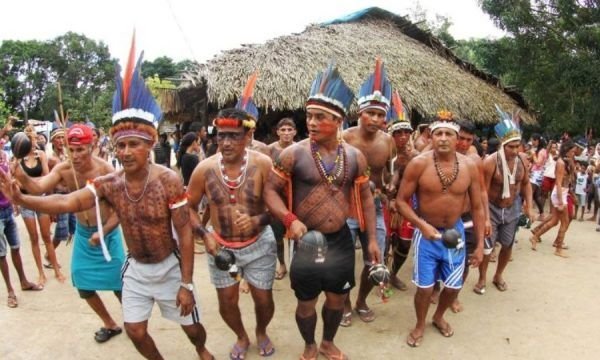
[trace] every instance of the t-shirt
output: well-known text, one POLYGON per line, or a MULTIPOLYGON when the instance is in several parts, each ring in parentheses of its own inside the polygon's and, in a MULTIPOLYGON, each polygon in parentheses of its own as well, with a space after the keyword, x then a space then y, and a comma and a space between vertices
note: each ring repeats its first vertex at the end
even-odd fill
POLYGON ((189 182, 192 173, 196 166, 199 162, 199 159, 197 155, 188 153, 184 153, 180 161, 181 165, 181 171, 185 186, 187 186, 189 182))
POLYGON ((585 195, 586 193, 587 180, 588 176, 585 172, 578 172, 577 175, 575 189, 575 193, 578 195, 585 195))
POLYGON ((555 170, 556 162, 552 156, 549 156, 546 161, 543 174, 544 177, 555 179, 555 170))

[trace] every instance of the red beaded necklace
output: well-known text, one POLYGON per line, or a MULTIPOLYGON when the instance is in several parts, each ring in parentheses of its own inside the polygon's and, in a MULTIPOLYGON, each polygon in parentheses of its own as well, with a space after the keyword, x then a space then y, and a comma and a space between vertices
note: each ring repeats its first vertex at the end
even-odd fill
POLYGON ((347 180, 348 176, 347 156, 343 146, 342 141, 338 142, 337 154, 334 162, 332 165, 328 166, 324 163, 321 155, 319 152, 319 147, 317 143, 313 141, 310 142, 311 153, 321 178, 327 182, 332 188, 335 181, 339 179, 343 172, 343 177, 339 187, 343 187, 347 180))

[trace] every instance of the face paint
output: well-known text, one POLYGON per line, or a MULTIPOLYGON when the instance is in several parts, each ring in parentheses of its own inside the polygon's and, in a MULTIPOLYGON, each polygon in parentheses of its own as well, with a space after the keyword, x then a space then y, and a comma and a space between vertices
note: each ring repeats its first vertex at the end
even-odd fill
POLYGON ((320 122, 317 126, 318 132, 324 136, 330 136, 335 135, 338 129, 337 124, 333 122, 320 122))

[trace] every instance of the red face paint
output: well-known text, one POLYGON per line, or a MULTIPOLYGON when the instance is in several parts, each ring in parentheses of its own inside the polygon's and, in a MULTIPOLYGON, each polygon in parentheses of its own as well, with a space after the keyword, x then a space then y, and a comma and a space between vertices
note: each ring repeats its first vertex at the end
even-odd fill
POLYGON ((336 134, 338 128, 336 123, 330 122, 321 122, 317 124, 317 128, 320 134, 327 137, 331 136, 336 134))

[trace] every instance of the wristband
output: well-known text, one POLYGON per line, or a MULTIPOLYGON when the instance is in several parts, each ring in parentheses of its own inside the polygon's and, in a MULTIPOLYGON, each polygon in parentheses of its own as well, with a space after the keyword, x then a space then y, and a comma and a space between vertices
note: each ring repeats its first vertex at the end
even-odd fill
POLYGON ((296 215, 291 212, 287 212, 284 217, 282 221, 286 229, 289 229, 294 221, 298 219, 296 215))

